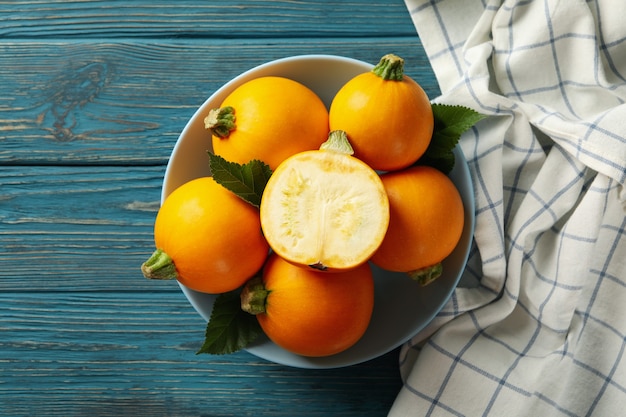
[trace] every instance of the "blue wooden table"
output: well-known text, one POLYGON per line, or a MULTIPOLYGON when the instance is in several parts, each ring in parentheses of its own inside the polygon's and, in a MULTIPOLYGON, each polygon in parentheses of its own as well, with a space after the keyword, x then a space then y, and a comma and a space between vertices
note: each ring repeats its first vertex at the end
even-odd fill
POLYGON ((136 1, 17 1, 0 4, 0 416, 329 416, 385 416, 401 386, 397 350, 369 362, 345 368, 326 370, 297 369, 270 363, 243 352, 225 356, 195 355, 203 340, 205 324, 174 283, 144 280, 138 267, 153 250, 152 226, 159 203, 161 182, 168 158, 178 135, 197 107, 223 83, 245 70, 269 60, 297 54, 337 54, 376 63, 382 55, 391 51, 406 58, 406 72, 422 84, 432 99, 440 92, 403 1, 381 1, 136 1))

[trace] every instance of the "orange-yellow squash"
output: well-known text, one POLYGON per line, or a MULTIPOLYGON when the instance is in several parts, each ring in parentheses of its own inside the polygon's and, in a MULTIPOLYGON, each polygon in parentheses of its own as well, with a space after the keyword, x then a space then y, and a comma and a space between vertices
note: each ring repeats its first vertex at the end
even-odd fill
POLYGON ((262 280, 254 279, 248 282, 242 293, 242 309, 256 315, 258 321, 266 335, 276 344, 293 353, 305 356, 317 357, 335 354, 345 350, 352 346, 363 336, 370 322, 374 304, 374 287, 371 269, 367 263, 349 271, 330 275, 311 268, 305 268, 293 265, 273 253, 264 268, 262 280))
POLYGON ((425 152, 430 142, 434 126, 433 112, 428 96, 418 83, 404 74, 404 59, 392 54, 382 57, 379 63, 371 71, 356 76, 347 82, 336 94, 331 104, 329 114, 330 130, 341 130, 345 131, 357 157, 365 162, 375 170, 388 171, 404 168, 416 162, 425 152))
POLYGON ((142 266, 142 271, 147 278, 160 279, 176 279, 187 287, 197 291, 208 293, 223 293, 236 289, 242 285, 261 268, 268 255, 269 247, 261 232, 259 213, 257 209, 217 183, 212 177, 203 177, 188 182, 173 191, 166 199, 158 212, 154 227, 154 235, 156 251, 142 266))
POLYGON ((212 132, 213 152, 229 161, 244 164, 253 159, 258 159, 269 165, 274 170, 280 162, 289 156, 301 151, 319 148, 328 135, 328 111, 320 98, 311 90, 303 84, 284 77, 267 76, 251 80, 239 86, 226 97, 219 108, 211 110, 205 119, 205 127, 212 132))

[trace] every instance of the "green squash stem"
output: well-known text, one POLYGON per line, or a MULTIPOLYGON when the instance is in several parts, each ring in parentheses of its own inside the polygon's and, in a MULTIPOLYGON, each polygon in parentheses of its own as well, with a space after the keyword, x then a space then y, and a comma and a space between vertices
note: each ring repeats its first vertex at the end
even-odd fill
POLYGON ((382 57, 379 62, 371 71, 378 76, 385 80, 394 81, 402 81, 404 74, 404 60, 400 57, 394 54, 387 54, 382 57))
POLYGON ((178 276, 173 260, 161 249, 156 249, 147 261, 145 261, 140 267, 145 278, 150 279, 165 280, 176 279, 178 276))
POLYGON ((321 150, 333 152, 341 154, 349 155, 353 155, 354 151, 348 139, 347 132, 340 130, 335 130, 330 132, 328 137, 326 141, 322 143, 319 149, 321 150))
POLYGON ((205 127, 208 130, 215 136, 221 138, 227 138, 236 127, 236 120, 234 107, 229 106, 221 108, 211 109, 208 114, 204 119, 205 127))
POLYGON ((431 266, 408 272, 409 277, 414 280, 418 282, 421 286, 425 286, 429 284, 441 276, 443 271, 442 263, 438 263, 431 266))
POLYGON ((241 309, 250 314, 255 315, 265 313, 267 297, 270 292, 265 287, 261 276, 255 276, 248 281, 242 290, 240 295, 241 301, 241 309))

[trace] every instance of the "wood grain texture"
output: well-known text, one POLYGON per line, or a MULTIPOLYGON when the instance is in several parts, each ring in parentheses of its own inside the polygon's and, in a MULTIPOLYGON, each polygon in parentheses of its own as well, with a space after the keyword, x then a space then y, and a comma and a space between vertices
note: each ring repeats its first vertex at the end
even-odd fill
POLYGON ((394 52, 407 59, 406 73, 422 84, 431 98, 440 94, 435 78, 402 0, 326 1, 211 1, 17 0, 0 2, 0 246, 0 415, 15 417, 40 415, 72 417, 93 416, 385 416, 401 387, 396 350, 370 362, 333 370, 302 370, 267 362, 244 352, 223 356, 194 355, 203 340, 205 325, 174 282, 157 282, 144 279, 138 268, 154 249, 152 235, 165 166, 179 133, 199 105, 220 86, 243 71, 270 60, 298 54, 338 54, 374 63, 385 53, 394 52))
POLYGON ((205 323, 189 304, 174 282, 148 281, 141 276, 138 266, 152 250, 152 223, 158 204, 163 167, 137 167, 46 166, 42 167, 5 167, 0 169, 0 266, 0 413, 9 416, 45 415, 50 416, 117 416, 135 413, 153 416, 236 416, 327 415, 329 401, 345 416, 385 414, 399 388, 396 351, 372 362, 345 369, 322 371, 298 370, 266 362, 244 352, 226 356, 195 355, 202 341, 205 323))
POLYGON ((344 416, 385 415, 400 387, 395 351, 367 363, 333 370, 309 370, 290 368, 265 361, 243 352, 225 356, 195 355, 202 342, 204 323, 188 304, 181 293, 117 292, 24 294, 0 292, 0 370, 0 411, 3 416, 61 416, 66 417, 139 415, 144 416, 318 416, 339 415, 344 416))
POLYGON ((39 166, 23 167, 0 167, 0 266, 0 293, 14 291, 91 291, 98 290, 139 291, 177 290, 175 282, 148 281, 140 274, 140 265, 154 251, 153 224, 159 204, 164 167, 139 167, 39 166))
POLYGON ((139 41, 114 43, 84 42, 2 42, 0 48, 3 64, 0 69, 0 103, 0 163, 19 165, 48 164, 95 164, 140 165, 165 163, 178 136, 193 113, 215 90, 240 73, 266 61, 299 54, 326 54, 343 55, 374 63, 387 52, 394 52, 406 58, 406 72, 423 85, 429 96, 435 98, 439 91, 428 62, 424 58, 419 39, 409 38, 283 40, 279 43, 255 40, 237 41, 139 41))
POLYGON ((304 37, 308 38, 366 36, 412 36, 415 32, 403 1, 290 1, 259 0, 205 2, 189 0, 175 1, 107 1, 43 0, 39 1, 14 1, 0 2, 0 16, 4 17, 0 30, 0 37, 34 38, 78 36, 82 38, 149 37, 188 37, 243 38, 259 37, 284 38, 304 37))

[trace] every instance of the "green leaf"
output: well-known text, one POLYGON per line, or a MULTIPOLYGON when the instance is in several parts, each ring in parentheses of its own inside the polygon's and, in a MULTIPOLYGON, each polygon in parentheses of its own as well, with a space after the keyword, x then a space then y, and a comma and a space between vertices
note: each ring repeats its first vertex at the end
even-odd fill
POLYGON ((234 353, 246 347, 260 335, 262 334, 262 330, 255 316, 247 313, 242 310, 240 306, 240 296, 239 291, 232 291, 227 293, 221 294, 215 300, 210 318, 206 328, 205 337, 205 341, 197 354, 204 353, 218 355, 234 353))
POLYGON ((209 162, 212 175, 216 182, 220 184, 247 202, 259 208, 263 191, 268 180, 271 176, 272 172, 269 166, 260 160, 253 160, 243 165, 233 162, 228 161, 222 157, 209 152, 209 162))
POLYGON ((486 116, 464 106, 439 104, 434 103, 432 106, 434 118, 434 130, 431 142, 423 157, 418 162, 419 164, 432 166, 447 174, 451 171, 454 166, 455 161, 453 150, 457 144, 461 135, 486 116))

